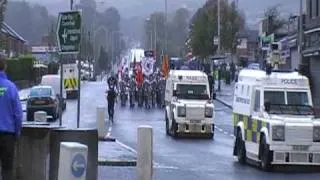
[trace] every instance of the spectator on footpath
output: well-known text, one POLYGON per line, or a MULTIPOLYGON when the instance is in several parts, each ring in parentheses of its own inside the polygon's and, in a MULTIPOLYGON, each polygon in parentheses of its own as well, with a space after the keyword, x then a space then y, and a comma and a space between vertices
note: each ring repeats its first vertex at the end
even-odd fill
POLYGON ((15 150, 16 139, 20 136, 22 124, 22 120, 23 114, 19 96, 18 91, 15 85, 11 81, 7 79, 5 72, 6 68, 6 64, 3 58, 0 55, 0 154, 1 170, 2 180, 13 180, 13 165, 15 150))

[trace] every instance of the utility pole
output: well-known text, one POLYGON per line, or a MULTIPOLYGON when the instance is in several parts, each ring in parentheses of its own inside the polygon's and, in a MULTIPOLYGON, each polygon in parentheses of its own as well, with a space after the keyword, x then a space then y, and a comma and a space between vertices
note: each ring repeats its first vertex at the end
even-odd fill
POLYGON ((157 17, 155 17, 155 21, 154 32, 154 48, 156 51, 157 45, 157 17))
POLYGON ((73 6, 74 0, 70 0, 70 10, 73 10, 73 6))
POLYGON ((300 10, 299 25, 299 42, 298 40, 299 46, 298 45, 299 53, 299 63, 300 65, 303 64, 303 51, 302 53, 303 47, 303 38, 304 34, 303 29, 303 21, 302 23, 303 17, 303 0, 300 0, 300 10))
POLYGON ((150 49, 153 49, 153 33, 151 29, 150 32, 150 49))
MULTIPOLYGON (((217 6, 218 10, 218 44, 217 53, 219 57, 221 53, 220 50, 221 52, 221 31, 220 33, 221 27, 220 28, 221 24, 221 13, 220 0, 218 0, 218 8, 217 6)), ((220 67, 218 69, 218 91, 221 91, 221 68, 222 68, 220 64, 220 67)))
POLYGON ((220 0, 218 0, 218 47, 217 51, 219 56, 221 52, 220 53, 221 49, 221 39, 220 35, 221 37, 221 31, 220 33, 221 29, 221 26, 220 28, 221 24, 221 9, 220 4, 221 6, 220 2, 221 4, 220 0))
POLYGON ((168 11, 167 13, 168 9, 167 5, 168 7, 167 0, 165 0, 165 52, 166 56, 168 52, 167 53, 168 49, 168 24, 167 20, 168 22, 168 16, 167 18, 168 11))

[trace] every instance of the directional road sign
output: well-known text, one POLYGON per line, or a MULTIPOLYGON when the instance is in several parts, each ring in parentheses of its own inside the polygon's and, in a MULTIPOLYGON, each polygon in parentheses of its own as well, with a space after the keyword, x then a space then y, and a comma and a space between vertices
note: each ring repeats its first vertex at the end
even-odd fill
POLYGON ((82 154, 78 153, 80 154, 76 154, 72 160, 71 167, 71 171, 73 176, 77 178, 82 177, 84 175, 86 168, 86 162, 85 158, 82 154))
POLYGON ((59 52, 62 54, 72 54, 79 53, 80 49, 81 33, 81 12, 79 11, 69 11, 67 12, 63 12, 59 13, 57 29, 57 39, 59 52))

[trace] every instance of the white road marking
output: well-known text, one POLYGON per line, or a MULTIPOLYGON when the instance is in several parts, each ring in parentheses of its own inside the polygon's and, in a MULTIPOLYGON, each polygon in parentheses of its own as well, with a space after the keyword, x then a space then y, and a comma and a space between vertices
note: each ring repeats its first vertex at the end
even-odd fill
POLYGON ((126 145, 118 140, 116 140, 116 143, 122 147, 133 153, 137 154, 137 151, 133 148, 127 145, 126 145))

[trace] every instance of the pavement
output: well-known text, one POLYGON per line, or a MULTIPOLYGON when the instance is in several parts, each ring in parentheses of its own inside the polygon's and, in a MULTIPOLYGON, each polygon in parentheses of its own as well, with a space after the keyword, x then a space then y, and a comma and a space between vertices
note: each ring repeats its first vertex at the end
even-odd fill
MULTIPOLYGON (((230 106, 224 105, 232 102, 232 86, 222 85, 221 91, 217 95, 217 99, 215 102, 215 135, 213 140, 209 139, 203 139, 173 138, 166 135, 165 131, 164 110, 156 108, 151 109, 122 107, 116 104, 114 123, 110 125, 106 119, 108 134, 117 140, 113 142, 103 141, 99 142, 99 157, 98 180, 136 180, 136 166, 137 128, 141 125, 149 125, 153 127, 153 153, 154 157, 153 170, 153 180, 195 180, 199 179, 204 180, 220 179, 227 180, 249 180, 266 179, 280 180, 284 179, 297 180, 303 179, 314 180, 318 180, 320 176, 319 171, 303 172, 288 170, 277 170, 271 173, 264 172, 254 166, 238 164, 232 154, 234 141, 233 130, 230 106)), ((80 127, 92 128, 96 127, 96 107, 101 106, 106 106, 106 101, 104 95, 106 82, 88 82, 82 85, 81 98, 80 127)), ((67 108, 63 115, 63 125, 72 128, 76 128, 76 114, 77 100, 67 100, 67 108)), ((299 167, 299 169, 310 169, 307 167, 299 167)))
MULTIPOLYGON (((224 82, 225 81, 221 81, 221 90, 219 91, 218 92, 216 87, 216 99, 216 100, 223 104, 227 107, 231 109, 232 109, 233 100, 234 90, 235 82, 233 82, 230 84, 229 85, 224 82)), ((217 87, 218 82, 216 80, 216 85, 217 87)))

